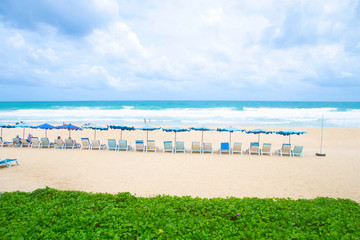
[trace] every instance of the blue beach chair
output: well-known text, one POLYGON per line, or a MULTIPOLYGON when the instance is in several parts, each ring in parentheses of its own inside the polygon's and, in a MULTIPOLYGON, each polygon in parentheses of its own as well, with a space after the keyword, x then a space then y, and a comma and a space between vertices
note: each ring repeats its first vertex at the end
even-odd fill
POLYGON ((145 148, 144 141, 142 140, 136 140, 136 142, 135 146, 134 151, 141 151, 145 152, 145 148))
POLYGON ((168 152, 172 152, 173 154, 174 150, 172 145, 172 141, 164 141, 164 144, 163 153, 168 152))
POLYGON ((12 162, 16 162, 18 166, 19 164, 17 160, 18 159, 2 159, 4 160, 0 160, 0 166, 5 165, 9 168, 12 166, 12 162))
POLYGON ((121 150, 125 150, 127 151, 131 149, 131 146, 127 144, 127 140, 119 140, 118 148, 119 152, 121 150))
POLYGON ((176 153, 177 152, 181 152, 185 153, 186 151, 185 144, 184 146, 184 141, 176 141, 175 146, 174 152, 176 153))
POLYGON ((226 153, 230 154, 230 146, 228 142, 222 142, 220 146, 219 153, 222 154, 223 152, 226 153))
POLYGON ((250 155, 254 153, 260 155, 260 153, 259 142, 252 142, 250 143, 250 147, 251 148, 247 149, 247 151, 249 154, 250 155))
POLYGON ((108 143, 107 148, 108 152, 109 150, 113 150, 117 151, 118 149, 118 145, 116 144, 116 140, 114 139, 108 139, 108 143))

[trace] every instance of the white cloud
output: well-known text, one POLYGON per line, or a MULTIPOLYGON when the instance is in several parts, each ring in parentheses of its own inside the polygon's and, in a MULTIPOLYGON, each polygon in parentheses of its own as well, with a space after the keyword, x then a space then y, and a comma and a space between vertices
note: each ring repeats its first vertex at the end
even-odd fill
POLYGON ((222 8, 218 8, 216 9, 212 9, 206 10, 204 14, 201 15, 203 20, 205 24, 214 25, 221 23, 222 19, 223 10, 222 8))
POLYGON ((8 38, 8 41, 13 47, 18 48, 23 48, 26 44, 25 40, 22 35, 18 32, 14 32, 16 33, 12 36, 8 38))

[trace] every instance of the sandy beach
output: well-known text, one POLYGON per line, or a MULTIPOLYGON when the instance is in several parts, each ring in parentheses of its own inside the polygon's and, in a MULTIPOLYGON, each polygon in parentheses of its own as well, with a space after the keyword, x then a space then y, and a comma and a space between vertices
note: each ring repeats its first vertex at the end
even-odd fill
MULTIPOLYGON (((244 153, 235 155, 217 154, 221 142, 229 141, 229 132, 204 132, 204 142, 212 143, 215 154, 190 154, 191 141, 201 141, 201 132, 194 131, 177 134, 177 141, 185 141, 187 153, 162 153, 163 140, 174 140, 174 133, 167 133, 160 130, 149 132, 149 139, 153 139, 159 147, 159 152, 123 152, 88 150, 34 149, 30 148, 6 147, 0 148, 1 158, 18 158, 20 166, 0 167, 0 191, 30 191, 47 186, 62 190, 78 190, 90 192, 106 192, 110 193, 129 192, 138 196, 152 196, 160 194, 211 198, 216 197, 226 197, 293 198, 291 199, 325 197, 352 199, 360 203, 360 128, 325 128, 323 147, 326 157, 316 157, 315 153, 320 151, 320 128, 294 128, 308 133, 291 137, 292 145, 303 145, 305 157, 256 156, 244 153)), ((267 142, 272 143, 272 152, 280 148, 282 143, 288 143, 288 137, 274 134, 270 135, 262 134, 260 144, 267 142)), ((237 132, 232 134, 232 141, 243 142, 243 152, 249 147, 250 142, 257 141, 258 135, 237 132)), ((123 131, 123 136, 133 147, 136 139, 146 140, 146 132, 137 130, 132 132, 123 131)), ((106 144, 108 138, 120 139, 120 130, 111 130, 107 131, 97 131, 97 139, 106 144)), ((81 137, 94 138, 94 130, 71 131, 71 137, 79 143, 81 137)), ((3 129, 3 139, 8 141, 17 135, 22 136, 23 129, 3 129)), ((68 137, 68 130, 52 130, 47 132, 50 140, 60 136, 64 139, 68 137)), ((26 129, 26 138, 28 133, 40 138, 44 136, 44 130, 26 129)), ((270 127, 263 127, 269 130, 282 130, 286 128, 270 127)), ((246 129, 252 129, 255 127, 242 127, 246 129)))

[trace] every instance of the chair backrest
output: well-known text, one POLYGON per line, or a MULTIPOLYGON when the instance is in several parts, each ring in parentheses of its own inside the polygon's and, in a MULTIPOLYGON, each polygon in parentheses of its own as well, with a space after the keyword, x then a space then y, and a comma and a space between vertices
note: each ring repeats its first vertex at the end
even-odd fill
POLYGON ((35 144, 41 143, 40 142, 38 138, 39 137, 31 137, 31 141, 34 145, 35 144))
POLYGON ((95 139, 96 140, 91 140, 91 142, 94 148, 95 147, 100 147, 100 141, 95 139))
POLYGON ((16 144, 22 144, 20 142, 20 138, 13 138, 13 140, 15 143, 16 144))
POLYGON ((294 146, 294 151, 293 149, 294 154, 301 154, 303 150, 303 146, 294 146))
POLYGON ((241 151, 242 149, 242 143, 240 142, 234 142, 233 147, 233 151, 241 151))
POLYGON ((70 146, 74 145, 74 141, 71 139, 65 139, 65 141, 66 145, 70 146))
POLYGON ((155 141, 156 140, 148 140, 147 143, 147 148, 150 149, 155 149, 156 148, 155 141))
POLYGON ((200 151, 200 142, 192 142, 192 150, 195 150, 200 151))
POLYGON ((164 149, 167 150, 172 150, 172 141, 164 141, 164 149))
POLYGON ((90 143, 89 138, 81 138, 81 140, 82 146, 86 147, 90 146, 90 143))
POLYGON ((47 146, 50 145, 49 139, 45 137, 41 138, 41 141, 43 146, 47 146))
POLYGON ((262 151, 265 152, 270 152, 271 150, 271 148, 272 144, 270 143, 264 143, 263 146, 262 151))
POLYGON ((290 153, 291 149, 291 144, 283 144, 282 147, 282 151, 281 149, 282 153, 290 153))
POLYGON ((250 147, 251 151, 257 151, 259 148, 259 143, 257 142, 251 142, 250 147))
POLYGON ((185 149, 184 142, 185 141, 176 141, 176 149, 179 150, 184 150, 185 149))
POLYGON ((116 146, 116 140, 114 139, 108 139, 108 147, 111 148, 115 148, 116 146))
POLYGON ((136 149, 143 149, 144 147, 144 141, 142 140, 136 140, 136 149))
POLYGON ((0 144, 4 143, 3 142, 2 137, 0 137, 0 144))
POLYGON ((64 143, 63 142, 61 139, 56 139, 54 140, 56 145, 59 146, 63 146, 64 143))
POLYGON ((221 150, 229 150, 229 143, 227 142, 222 142, 221 145, 221 150))
POLYGON ((126 149, 127 147, 127 140, 119 140, 119 148, 122 149, 126 149))
POLYGON ((210 143, 203 143, 203 147, 205 151, 210 150, 211 150, 212 146, 212 144, 210 143))

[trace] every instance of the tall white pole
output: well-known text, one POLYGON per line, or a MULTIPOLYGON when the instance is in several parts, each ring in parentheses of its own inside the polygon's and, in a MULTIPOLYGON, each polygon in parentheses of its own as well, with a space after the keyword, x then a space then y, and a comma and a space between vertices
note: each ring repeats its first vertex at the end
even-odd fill
POLYGON ((322 116, 322 120, 321 135, 321 140, 320 153, 316 153, 316 156, 320 156, 325 157, 326 155, 326 154, 322 152, 323 140, 323 129, 324 119, 324 115, 322 116))

